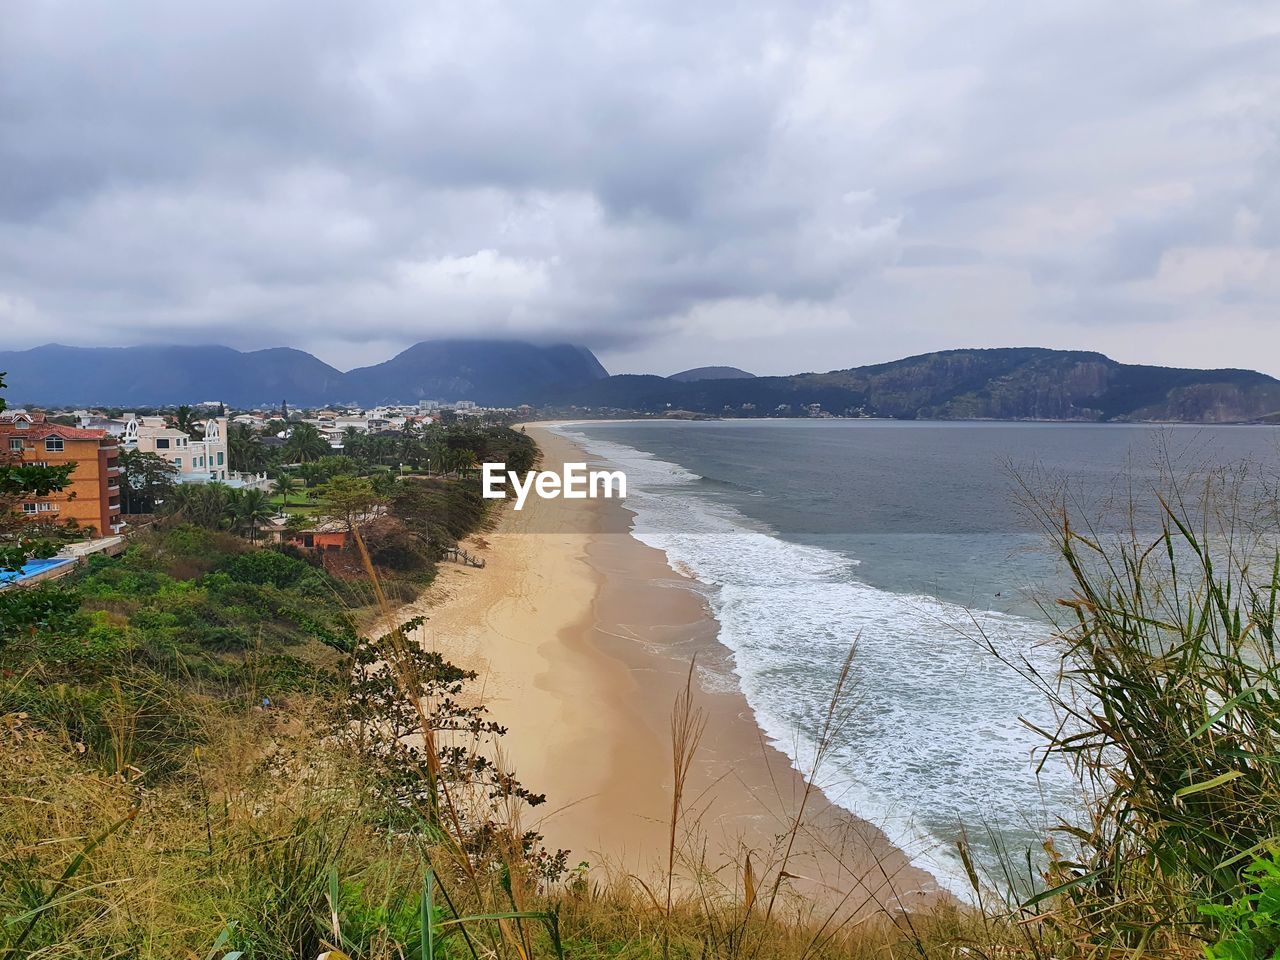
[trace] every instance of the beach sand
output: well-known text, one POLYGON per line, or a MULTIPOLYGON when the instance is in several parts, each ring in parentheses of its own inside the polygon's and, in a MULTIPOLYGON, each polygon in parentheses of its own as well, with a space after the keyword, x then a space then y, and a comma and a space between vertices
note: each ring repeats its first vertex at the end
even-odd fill
MULTIPOLYGON (((433 588, 399 615, 428 617, 419 639, 455 662, 480 673, 478 697, 510 732, 503 739, 504 761, 527 788, 547 794, 547 803, 525 812, 525 824, 543 832, 549 849, 570 849, 570 860, 652 881, 665 875, 672 785, 671 711, 695 653, 702 662, 725 662, 728 653, 716 641, 718 625, 694 584, 669 569, 664 555, 628 535, 631 515, 618 500, 543 500, 531 496, 521 512, 506 507, 496 530, 478 539, 484 569, 444 564, 433 588)), ((788 863, 789 885, 852 914, 924 907, 943 896, 932 877, 916 867, 876 829, 828 803, 816 789, 804 800, 805 782, 783 754, 766 744, 743 695, 723 682, 705 690, 694 676, 695 703, 706 717, 706 728, 688 779, 681 845, 733 889, 744 849, 751 851, 756 876, 768 876, 802 801, 806 811, 788 863)), ((542 470, 594 459, 543 426, 528 427, 543 453, 542 470)))

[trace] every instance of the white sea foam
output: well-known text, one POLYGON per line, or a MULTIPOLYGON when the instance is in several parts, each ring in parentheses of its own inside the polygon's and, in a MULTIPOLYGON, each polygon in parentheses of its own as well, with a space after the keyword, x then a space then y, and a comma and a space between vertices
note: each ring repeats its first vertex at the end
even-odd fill
POLYGON ((981 635, 1006 657, 1025 657, 1051 673, 1054 652, 1046 646, 1049 630, 1040 622, 999 613, 975 612, 931 597, 899 594, 871 587, 855 578, 856 560, 825 548, 790 543, 726 505, 698 495, 699 475, 642 451, 560 428, 588 451, 627 470, 629 485, 627 507, 636 513, 632 535, 665 553, 672 568, 703 583, 720 628, 719 640, 732 652, 734 673, 765 735, 807 775, 833 688, 850 645, 856 642, 850 718, 817 781, 830 800, 877 826, 948 888, 964 896, 968 885, 953 847, 963 827, 981 853, 987 831, 998 826, 1002 841, 1016 848, 1039 835, 1047 818, 1068 808, 1075 793, 1068 772, 1056 763, 1035 776, 1033 752, 1041 740, 1018 719, 1051 722, 1034 691, 978 642, 981 635))

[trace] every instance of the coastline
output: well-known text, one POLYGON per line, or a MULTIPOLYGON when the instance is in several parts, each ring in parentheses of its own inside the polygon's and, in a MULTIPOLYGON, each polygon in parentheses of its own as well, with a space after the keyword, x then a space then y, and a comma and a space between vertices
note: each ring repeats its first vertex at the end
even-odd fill
MULTIPOLYGON (((595 868, 648 880, 665 873, 672 783, 670 713, 693 658, 720 660, 729 656, 717 640, 719 625, 695 585, 669 568, 665 554, 632 538, 626 502, 607 500, 530 500, 520 512, 506 509, 495 531, 480 538, 486 568, 443 566, 434 587, 398 615, 428 617, 418 639, 479 674, 477 697, 509 731, 501 744, 503 762, 531 791, 547 793, 547 804, 526 811, 523 824, 544 834, 547 847, 571 849, 570 864, 587 861, 595 868)), ((690 772, 680 844, 700 851, 698 868, 733 889, 744 853, 750 850, 758 877, 777 866, 798 809, 805 811, 787 866, 790 885, 846 914, 922 909, 946 897, 934 879, 874 827, 828 802, 819 790, 809 789, 784 754, 768 745, 739 689, 703 688, 694 677, 694 698, 707 726, 690 772)), ((529 425, 547 468, 596 459, 544 425, 529 425)))

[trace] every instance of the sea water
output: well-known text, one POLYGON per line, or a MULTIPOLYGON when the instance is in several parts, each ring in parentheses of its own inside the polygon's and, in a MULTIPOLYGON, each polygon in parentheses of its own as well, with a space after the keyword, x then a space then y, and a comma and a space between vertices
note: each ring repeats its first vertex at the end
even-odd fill
POLYGON ((703 682, 740 685, 765 735, 836 804, 871 822, 950 890, 965 896, 968 886, 955 846, 963 834, 992 883, 1001 881, 1001 862, 1037 852, 1049 826, 1079 809, 1079 787, 1062 761, 1043 755, 1043 738, 1032 727, 1052 726, 1054 716, 1025 673, 1056 674, 1060 652, 1044 602, 1061 594, 1067 583, 1025 500, 1066 496, 1077 509, 1100 517, 1120 504, 1138 503, 1170 469, 1202 470, 1206 465, 1246 460, 1277 464, 1276 432, 1268 427, 1170 428, 1117 425, 744 420, 575 424, 557 428, 592 454, 626 471, 634 537, 664 552, 672 568, 697 582, 720 625, 719 641, 730 653, 721 676, 704 672, 703 682), (851 672, 829 753, 815 770, 815 752, 849 648, 854 647, 851 672))

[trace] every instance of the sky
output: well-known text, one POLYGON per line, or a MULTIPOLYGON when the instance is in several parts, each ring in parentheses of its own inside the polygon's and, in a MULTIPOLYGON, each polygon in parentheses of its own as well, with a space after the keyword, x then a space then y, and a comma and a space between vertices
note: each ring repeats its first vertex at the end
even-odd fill
POLYGON ((1100 350, 1123 361, 1280 371, 1280 10, 1273 0, 1124 0, 814 2, 546 0, 540 3, 286 0, 176 4, 166 0, 24 0, 6 5, 0 28, 0 333, 5 346, 182 343, 300 347, 343 369, 378 361, 419 340, 449 335, 583 342, 614 372, 665 372, 728 363, 762 375, 842 368, 951 347, 1027 345, 1100 350))

